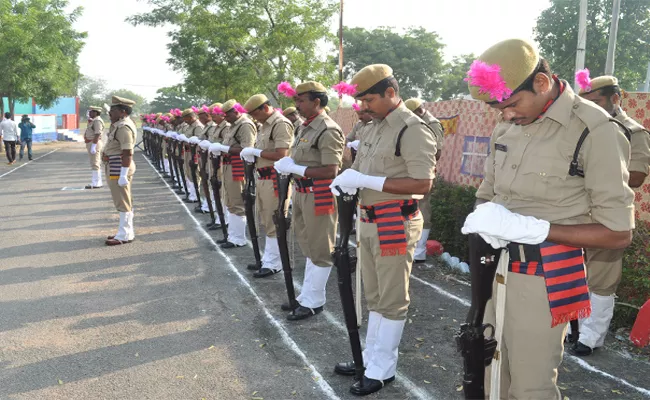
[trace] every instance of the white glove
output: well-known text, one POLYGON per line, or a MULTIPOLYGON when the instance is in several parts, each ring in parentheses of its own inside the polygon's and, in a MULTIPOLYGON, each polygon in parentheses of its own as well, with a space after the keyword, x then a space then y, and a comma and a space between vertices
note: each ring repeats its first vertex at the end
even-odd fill
POLYGON ((292 158, 287 156, 279 160, 274 163, 274 169, 281 174, 293 174, 301 176, 304 176, 307 168, 306 166, 298 165, 294 162, 292 158))
POLYGON ((204 140, 200 142, 199 145, 203 151, 208 151, 211 145, 211 142, 207 140, 204 140))
POLYGON ((224 144, 219 144, 220 152, 225 153, 229 153, 230 147, 231 146, 222 145, 224 144))
MULTIPOLYGON (((363 189, 365 188, 381 192, 385 183, 386 177, 374 176, 366 175, 352 169, 348 169, 334 179, 330 187, 332 189, 338 186, 342 188, 355 189, 363 189)), ((338 191, 333 190, 334 195, 338 193, 338 191)))
POLYGON ((198 137, 194 136, 189 139, 189 141, 190 143, 195 145, 199 143, 200 141, 200 139, 198 137))
POLYGON ((188 142, 188 138, 183 134, 181 134, 178 139, 180 141, 184 142, 188 142))
POLYGON ((489 244, 495 249, 501 249, 507 247, 507 246, 509 242, 504 240, 499 239, 491 236, 480 233, 479 235, 483 238, 485 242, 489 244))
MULTIPOLYGON (((501 205, 490 202, 480 205, 468 216, 461 231, 463 234, 478 233, 487 241, 486 237, 503 241, 534 245, 542 243, 548 236, 551 224, 547 221, 538 219, 534 217, 513 213, 501 205)), ((494 243, 490 244, 494 247, 494 243)))
POLYGON ((251 163, 255 162, 255 157, 260 157, 263 150, 251 147, 248 147, 241 150, 240 156, 243 160, 249 163, 251 163))
POLYGON ((358 140, 354 140, 356 141, 349 142, 347 143, 347 147, 351 149, 358 150, 358 148, 360 141, 358 140))
POLYGON ((209 150, 213 155, 218 156, 221 154, 220 148, 220 144, 218 143, 214 143, 209 146, 209 150))
POLYGON ((127 167, 121 167, 119 180, 118 181, 118 185, 122 187, 124 187, 128 185, 127 175, 128 175, 129 168, 127 167))
POLYGON ((96 143, 92 143, 91 146, 90 152, 93 156, 94 155, 97 153, 97 145, 96 143))

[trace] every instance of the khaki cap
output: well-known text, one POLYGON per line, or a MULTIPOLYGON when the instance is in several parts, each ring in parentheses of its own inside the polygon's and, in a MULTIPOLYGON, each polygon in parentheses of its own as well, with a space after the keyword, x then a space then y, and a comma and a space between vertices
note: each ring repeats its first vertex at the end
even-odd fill
POLYGON ((289 114, 290 115, 294 113, 297 112, 297 109, 294 107, 289 107, 285 109, 284 108, 283 114, 286 118, 289 114))
POLYGON ((495 93, 478 86, 472 85, 471 79, 468 83, 469 90, 471 95, 474 99, 490 103, 495 103, 499 101, 503 101, 510 97, 531 75, 538 67, 540 60, 540 56, 538 51, 534 44, 529 41, 522 39, 509 39, 500 42, 487 49, 474 63, 478 61, 486 64, 492 66, 496 65, 500 67, 499 75, 504 84, 503 90, 509 90, 511 94, 501 91, 504 97, 500 100, 496 100, 495 93))
POLYGON ((237 102, 235 99, 231 99, 227 101, 226 101, 221 108, 224 113, 226 113, 232 109, 233 109, 237 102))
POLYGON ((248 99, 244 106, 245 110, 250 113, 269 101, 267 97, 263 94, 256 94, 248 99))
POLYGON ((125 106, 132 107, 136 104, 135 101, 129 99, 123 98, 116 96, 112 96, 112 101, 111 106, 121 106, 119 105, 125 106))
POLYGON ((421 106, 422 106, 423 102, 421 99, 416 98, 407 99, 404 103, 407 108, 411 111, 413 112, 414 111, 421 106))
POLYGON ((393 76, 393 71, 391 67, 385 64, 374 64, 365 67, 355 74, 350 82, 351 85, 356 85, 357 92, 354 97, 360 97, 366 94, 367 91, 383 80, 393 76))
POLYGON ((187 108, 189 109, 186 109, 182 112, 181 117, 189 116, 191 115, 195 115, 194 110, 191 109, 191 108, 187 108))
POLYGON ((297 95, 300 95, 308 92, 323 93, 327 93, 325 86, 318 82, 314 81, 308 81, 300 84, 295 88, 297 95))
POLYGON ((578 95, 583 95, 588 94, 606 87, 614 86, 618 86, 618 81, 617 77, 605 75, 607 76, 602 76, 592 79, 590 83, 591 87, 589 91, 584 90, 586 89, 581 88, 578 95))
POLYGON ((87 109, 90 111, 92 111, 99 112, 101 114, 103 110, 102 107, 91 106, 87 109))
POLYGON ((216 107, 221 108, 223 107, 223 104, 218 102, 213 104, 209 107, 212 109, 216 107))

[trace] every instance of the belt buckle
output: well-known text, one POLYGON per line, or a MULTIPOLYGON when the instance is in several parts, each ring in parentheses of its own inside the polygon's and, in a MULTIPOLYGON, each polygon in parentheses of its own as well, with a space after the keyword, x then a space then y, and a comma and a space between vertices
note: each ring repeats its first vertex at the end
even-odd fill
POLYGON ((369 213, 367 209, 362 209, 364 208, 360 209, 361 218, 367 219, 371 219, 369 217, 369 213))

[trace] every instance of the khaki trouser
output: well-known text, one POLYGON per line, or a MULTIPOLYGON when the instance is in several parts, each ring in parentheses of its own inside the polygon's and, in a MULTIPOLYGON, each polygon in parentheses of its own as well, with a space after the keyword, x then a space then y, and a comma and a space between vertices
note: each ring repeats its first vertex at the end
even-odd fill
POLYGON ((292 207, 293 211, 292 222, 294 225, 294 234, 305 257, 310 258, 314 265, 321 267, 331 267, 333 263, 331 255, 334 249, 335 245, 337 225, 337 219, 336 200, 334 200, 334 213, 327 215, 322 215, 316 216, 314 213, 314 194, 294 192, 292 199, 292 207))
MULTIPOLYGON (((502 399, 562 399, 557 385, 558 368, 561 363, 564 348, 563 344, 567 323, 551 327, 551 315, 544 277, 508 272, 506 294, 505 314, 501 352, 501 382, 500 391, 502 399)), ((493 287, 493 298, 487 304, 484 322, 495 325, 496 313, 494 300, 497 295, 497 285, 496 280, 493 287)), ((490 389, 491 367, 487 367, 485 379, 486 394, 490 389)))
POLYGON ((417 216, 414 220, 404 221, 407 244, 407 251, 405 255, 381 256, 377 227, 376 223, 360 223, 360 247, 359 254, 365 294, 368 310, 377 312, 385 318, 393 320, 402 320, 406 319, 410 299, 409 294, 409 281, 415 247, 420 237, 423 223, 421 216, 417 216))
POLYGON ((245 181, 234 181, 232 178, 232 165, 222 165, 221 170, 223 175, 222 186, 224 190, 224 196, 226 207, 230 213, 241 217, 245 216, 245 204, 242 195, 245 185, 245 181))
MULTIPOLYGON (((274 180, 264 180, 256 179, 257 197, 256 202, 257 210, 261 223, 265 230, 266 236, 273 238, 277 236, 276 228, 273 219, 273 214, 277 211, 279 204, 279 199, 274 192, 274 180)), ((288 209, 288 201, 285 207, 285 214, 288 209)), ((291 196, 291 188, 289 188, 288 196, 291 196)))
POLYGON ((422 215, 423 219, 423 229, 431 229, 431 205, 430 200, 431 196, 431 192, 429 192, 418 202, 420 211, 422 215))
POLYGON ((86 147, 89 157, 91 170, 97 171, 100 169, 101 159, 101 151, 103 147, 101 142, 100 140, 97 144, 96 150, 96 154, 91 154, 90 152, 92 144, 92 142, 88 143, 86 143, 86 147))
POLYGON ((617 288, 620 283, 622 275, 622 260, 625 249, 610 250, 602 249, 586 249, 586 260, 587 280, 589 291, 601 296, 609 296, 615 294, 617 288))
POLYGON ((120 212, 132 212, 132 206, 131 187, 135 170, 135 163, 132 162, 128 175, 127 174, 128 185, 124 187, 119 186, 118 181, 120 176, 112 177, 111 178, 108 163, 105 164, 105 173, 115 207, 120 212))

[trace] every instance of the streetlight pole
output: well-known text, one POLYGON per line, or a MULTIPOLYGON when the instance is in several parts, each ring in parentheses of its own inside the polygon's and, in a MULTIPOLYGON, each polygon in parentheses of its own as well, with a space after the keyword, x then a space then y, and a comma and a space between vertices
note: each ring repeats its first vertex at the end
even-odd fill
MULTIPOLYGON (((577 46, 576 57, 575 72, 584 69, 585 60, 586 42, 587 30, 586 21, 588 4, 588 0, 581 0, 580 3, 579 19, 578 36, 578 41, 577 46)), ((574 80, 574 88, 577 93, 580 89, 578 84, 574 80)))
POLYGON ((612 17, 611 23, 607 56, 605 70, 605 75, 612 75, 614 71, 615 59, 615 55, 617 39, 618 25, 619 20, 620 8, 621 0, 613 0, 612 17))

